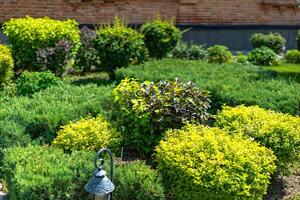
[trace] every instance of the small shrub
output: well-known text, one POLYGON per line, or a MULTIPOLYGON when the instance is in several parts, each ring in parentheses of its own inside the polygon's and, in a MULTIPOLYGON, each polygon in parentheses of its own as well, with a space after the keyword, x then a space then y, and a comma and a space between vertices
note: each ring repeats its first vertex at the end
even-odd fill
POLYGON ((6 84, 10 81, 13 76, 13 72, 14 62, 9 48, 5 46, 0 44, 0 84, 6 84))
POLYGON ((141 83, 134 79, 125 79, 114 89, 113 94, 116 104, 116 119, 119 129, 122 131, 125 142, 131 148, 135 148, 146 154, 152 152, 153 148, 160 140, 164 131, 169 128, 180 128, 184 123, 192 121, 204 123, 207 121, 209 115, 208 110, 210 107, 210 101, 208 93, 202 91, 191 83, 183 83, 177 80, 173 81, 162 81, 156 84, 148 81, 141 83))
POLYGON ((285 58, 288 63, 292 63, 299 64, 300 62, 300 51, 296 50, 291 50, 287 51, 287 52, 285 56, 285 58))
POLYGON ((35 93, 50 87, 53 86, 57 86, 63 83, 62 82, 62 81, 52 73, 48 71, 45 72, 23 72, 19 78, 17 80, 17 91, 19 95, 31 95, 35 93))
POLYGON ((4 163, 4 167, 3 165, 5 175, 8 185, 9 194, 9 199, 13 200, 22 199, 40 200, 42 199, 55 200, 59 199, 70 200, 87 200, 89 196, 84 190, 84 186, 87 182, 93 172, 94 167, 92 162, 94 157, 94 153, 74 152, 70 155, 64 154, 62 150, 47 147, 35 146, 29 146, 25 148, 19 147, 10 148, 5 150, 4 163))
POLYGON ((182 35, 181 31, 172 23, 174 22, 167 21, 163 21, 159 19, 155 19, 145 24, 141 27, 141 33, 144 34, 145 38, 145 43, 149 51, 150 56, 156 58, 162 58, 164 57, 170 52, 174 49, 180 40, 182 35))
POLYGON ((162 184, 161 178, 155 170, 150 169, 150 167, 139 161, 134 161, 134 162, 117 167, 115 171, 115 179, 114 177, 116 188, 113 194, 115 200, 165 200, 164 191, 162 184))
POLYGON ((260 47, 262 48, 257 48, 252 50, 248 55, 248 61, 255 65, 268 66, 274 65, 274 63, 276 63, 279 58, 277 54, 271 49, 267 47, 260 47))
POLYGON ((265 110, 256 106, 247 107, 243 106, 233 108, 225 106, 217 116, 215 125, 231 133, 242 133, 247 136, 252 138, 256 141, 272 150, 278 159, 277 166, 281 172, 289 172, 291 164, 299 162, 300 157, 300 131, 299 127, 300 123, 300 118, 287 115, 268 110, 265 110))
POLYGON ((217 63, 219 64, 228 62, 233 58, 232 54, 228 48, 224 46, 220 45, 216 45, 207 49, 207 54, 208 52, 207 59, 209 63, 217 63))
POLYGON ((115 18, 114 24, 100 27, 97 31, 93 42, 99 59, 101 63, 101 70, 113 73, 117 68, 126 67, 134 64, 138 64, 146 60, 148 55, 147 49, 145 45, 143 40, 143 36, 135 30, 128 28, 119 18, 115 18))
POLYGON ((62 148, 68 151, 80 150, 91 151, 96 151, 102 148, 109 147, 110 149, 117 150, 117 146, 118 146, 120 142, 120 138, 118 134, 114 128, 100 115, 96 118, 89 117, 81 119, 75 122, 70 122, 69 124, 62 126, 60 130, 58 131, 57 136, 52 143, 54 146, 62 148))
POLYGON ((245 55, 241 52, 237 52, 237 55, 235 57, 235 63, 240 64, 248 65, 251 63, 249 63, 247 55, 245 55))
POLYGON ((71 43, 66 40, 61 40, 56 43, 54 47, 49 47, 45 49, 39 49, 36 54, 37 54, 37 66, 38 64, 39 68, 35 70, 42 71, 49 70, 59 76, 61 76, 65 74, 66 70, 71 58, 71 48, 72 48, 70 44, 71 43))
POLYGON ((267 34, 257 33, 252 36, 251 41, 253 48, 256 48, 267 47, 271 49, 276 53, 278 54, 285 46, 286 41, 284 37, 283 37, 278 33, 271 33, 267 34))
MULTIPOLYGON (((16 67, 19 69, 26 69, 39 70, 39 64, 37 61, 37 54, 38 50, 45 50, 48 48, 53 48, 60 41, 65 40, 69 42, 71 46, 70 52, 74 57, 77 52, 80 45, 80 36, 78 27, 78 23, 73 20, 60 21, 51 19, 46 17, 44 18, 32 18, 28 16, 24 18, 11 19, 3 24, 3 32, 7 37, 12 50, 12 53, 15 60, 16 67)), ((59 66, 51 66, 55 68, 59 66)))
POLYGON ((179 43, 176 47, 172 52, 172 57, 181 59, 192 60, 204 60, 207 54, 207 52, 203 46, 201 45, 194 44, 188 45, 185 43, 179 43))
POLYGON ((248 139, 244 139, 239 136, 231 136, 220 129, 194 125, 188 125, 180 130, 169 130, 166 134, 166 138, 160 143, 156 149, 157 154, 156 159, 158 163, 158 168, 163 176, 163 180, 168 189, 173 200, 199 200, 200 197, 203 200, 219 199, 230 200, 261 200, 267 189, 270 177, 275 169, 274 161, 275 157, 271 151, 248 139))

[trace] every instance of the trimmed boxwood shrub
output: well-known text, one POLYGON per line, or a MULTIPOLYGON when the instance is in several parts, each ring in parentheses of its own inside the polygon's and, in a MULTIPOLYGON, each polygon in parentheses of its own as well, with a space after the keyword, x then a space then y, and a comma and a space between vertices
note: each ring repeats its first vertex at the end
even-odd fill
POLYGON ((286 41, 285 38, 278 33, 270 33, 268 34, 256 33, 252 35, 251 40, 251 41, 253 48, 256 48, 267 47, 271 49, 276 53, 279 53, 285 46, 286 41))
POLYGON ((148 80, 158 82, 161 80, 173 80, 177 77, 183 82, 193 81, 195 85, 211 92, 212 94, 212 106, 214 110, 220 108, 224 104, 235 106, 243 104, 248 105, 258 105, 264 108, 271 109, 277 111, 294 115, 299 115, 300 113, 299 105, 300 99, 300 84, 289 80, 277 79, 272 73, 266 73, 266 71, 260 67, 236 64, 233 63, 220 65, 216 64, 210 64, 200 61, 188 61, 176 59, 165 59, 160 61, 154 60, 146 63, 142 65, 118 70, 116 74, 118 80, 128 77, 136 78, 142 81, 148 80))
POLYGON ((285 56, 285 60, 289 63, 293 63, 298 64, 300 63, 300 51, 296 50, 291 50, 287 51, 287 52, 285 56))
POLYGON ((14 62, 9 48, 6 46, 0 44, 0 84, 4 84, 9 82, 13 76, 13 72, 14 62))
MULTIPOLYGON (((45 50, 48 48, 56 47, 55 46, 58 42, 62 40, 66 40, 70 43, 71 47, 70 54, 75 56, 77 52, 80 45, 80 34, 77 22, 69 19, 65 21, 54 20, 47 17, 41 18, 32 18, 28 16, 24 18, 11 19, 3 24, 3 32, 7 37, 12 50, 13 55, 17 69, 24 69, 41 70, 39 65, 37 61, 37 50, 45 50)), ((58 66, 51 66, 54 67, 60 67, 58 66)))
POLYGON ((271 49, 267 47, 263 47, 259 48, 256 48, 249 52, 248 57, 249 62, 250 62, 255 65, 268 66, 274 65, 278 60, 279 58, 277 54, 271 49))
POLYGON ((113 25, 105 25, 99 28, 96 33, 96 36, 93 41, 94 47, 96 50, 97 55, 101 62, 100 67, 101 70, 106 71, 112 74, 117 68, 126 67, 130 65, 137 64, 141 63, 146 60, 148 56, 148 52, 143 40, 143 35, 138 32, 137 31, 126 26, 126 24, 119 19, 115 18, 113 25))
POLYGON ((51 142, 56 137, 56 133, 60 126, 67 124, 69 121, 77 120, 87 115, 96 116, 100 113, 107 117, 111 109, 111 95, 112 87, 110 86, 97 87, 96 85, 78 86, 66 86, 53 87, 41 92, 35 94, 31 97, 20 97, 10 98, 0 104, 0 149, 11 146, 15 144, 25 144, 29 140, 23 138, 31 138, 37 141, 41 140, 47 143, 51 142))
POLYGON ((90 151, 96 151, 102 148, 107 147, 111 149, 116 150, 119 145, 120 141, 119 135, 116 131, 107 121, 103 116, 100 115, 95 118, 87 117, 75 122, 71 122, 61 127, 57 134, 57 136, 52 143, 52 145, 57 147, 62 148, 67 151, 81 150, 90 151))
POLYGON ((44 199, 53 200, 61 199, 68 200, 85 200, 90 199, 88 194, 84 191, 84 187, 93 172, 94 168, 93 163, 94 153, 74 152, 70 155, 66 154, 61 150, 53 148, 37 146, 29 146, 25 148, 19 147, 10 148, 5 150, 4 163, 4 167, 3 165, 5 175, 8 185, 8 199, 13 200, 25 199, 38 200, 44 199))
POLYGON ((247 107, 245 106, 241 106, 233 108, 231 107, 225 106, 221 112, 216 117, 216 121, 215 125, 233 134, 237 134, 242 133, 246 136, 252 138, 256 141, 272 150, 278 159, 276 163, 279 171, 288 173, 291 168, 291 164, 299 163, 300 157, 300 118, 276 112, 269 110, 265 110, 256 106, 247 107))
POLYGON ((217 63, 219 64, 229 62, 233 57, 233 56, 229 49, 225 46, 219 45, 214 45, 216 46, 209 47, 207 50, 207 61, 210 63, 217 63))
POLYGON ((52 73, 49 71, 45 71, 47 72, 23 72, 19 78, 17 80, 17 93, 20 95, 31 95, 35 93, 45 89, 52 86, 57 86, 62 84, 62 81, 52 73))
POLYGON ((140 161, 135 161, 130 163, 116 167, 115 174, 114 173, 115 179, 114 177, 116 188, 113 194, 113 198, 117 200, 165 200, 164 190, 161 178, 156 171, 151 168, 140 161))
POLYGON ((161 138, 163 132, 169 128, 179 128, 187 122, 194 121, 194 122, 205 123, 209 118, 208 110, 210 107, 210 101, 208 92, 202 91, 191 83, 184 83, 177 80, 173 81, 162 81, 158 83, 154 83, 148 81, 141 83, 134 79, 125 79, 113 90, 113 95, 116 104, 115 117, 119 129, 123 134, 123 138, 126 144, 131 148, 136 149, 144 153, 148 154, 152 152, 155 145, 157 145, 161 138))
POLYGON ((169 130, 166 134, 166 138, 160 143, 156 149, 157 154, 156 159, 158 163, 158 168, 163 176, 164 183, 168 189, 173 200, 209 200, 213 199, 236 200, 261 200, 267 189, 270 177, 276 168, 274 164, 275 158, 271 150, 261 146, 257 143, 239 136, 231 136, 221 129, 194 125, 188 125, 180 130, 169 130))
POLYGON ((182 36, 182 34, 180 30, 176 27, 172 21, 162 21, 162 20, 158 18, 144 24, 141 28, 141 33, 145 35, 144 36, 145 43, 149 51, 150 56, 156 58, 162 58, 164 57, 176 47, 182 36))

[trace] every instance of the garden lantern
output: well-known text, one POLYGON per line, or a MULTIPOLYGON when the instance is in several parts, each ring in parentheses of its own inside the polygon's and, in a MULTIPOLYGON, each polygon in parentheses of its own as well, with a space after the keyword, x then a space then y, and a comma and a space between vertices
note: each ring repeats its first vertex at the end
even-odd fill
POLYGON ((109 149, 105 148, 100 150, 99 150, 96 155, 94 162, 96 169, 93 175, 93 176, 85 186, 85 190, 92 195, 102 200, 112 200, 112 193, 115 188, 115 186, 113 183, 113 158, 112 153, 109 149), (110 158, 110 179, 107 177, 106 172, 104 169, 104 159, 99 159, 99 157, 102 152, 106 152, 109 154, 110 158), (99 166, 98 164, 99 160, 100 162, 99 166))

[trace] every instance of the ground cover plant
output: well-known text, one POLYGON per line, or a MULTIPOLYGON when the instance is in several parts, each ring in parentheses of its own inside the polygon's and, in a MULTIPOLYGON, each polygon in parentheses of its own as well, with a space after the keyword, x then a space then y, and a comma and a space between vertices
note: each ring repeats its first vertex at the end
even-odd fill
POLYGON ((157 82, 161 80, 172 80, 177 77, 182 81, 192 81, 201 89, 209 90, 212 94, 212 106, 219 109, 221 105, 225 103, 229 105, 238 105, 242 104, 251 105, 258 105, 262 107, 285 113, 289 113, 293 115, 299 115, 300 89, 300 85, 295 82, 287 80, 277 80, 275 76, 271 73, 267 73, 261 67, 231 64, 226 64, 220 65, 214 64, 210 64, 200 61, 187 61, 171 59, 167 59, 160 61, 154 61, 148 62, 143 65, 133 67, 125 69, 120 69, 116 71, 117 79, 121 79, 125 77, 132 77, 137 78, 142 81, 145 80, 149 80, 157 82))
POLYGON ((217 128, 209 128, 204 126, 188 125, 180 130, 171 130, 167 132, 164 140, 162 140, 156 149, 157 154, 156 158, 158 162, 158 168, 162 173, 164 182, 170 193, 171 199, 180 200, 199 200, 199 197, 204 200, 218 199, 233 200, 244 199, 261 200, 266 192, 269 182, 270 177, 276 168, 274 162, 276 158, 270 150, 249 139, 245 139, 240 136, 232 137, 222 130, 217 128))
POLYGON ((34 94, 32 97, 18 97, 10 98, 0 104, 0 138, 0 149, 11 146, 15 144, 24 144, 28 143, 28 136, 32 139, 41 140, 48 143, 54 139, 57 131, 61 125, 65 125, 72 120, 76 120, 88 115, 95 116, 101 113, 107 116, 109 107, 111 100, 111 93, 112 87, 110 86, 97 87, 96 85, 76 86, 65 85, 65 86, 51 88, 39 93, 34 94))

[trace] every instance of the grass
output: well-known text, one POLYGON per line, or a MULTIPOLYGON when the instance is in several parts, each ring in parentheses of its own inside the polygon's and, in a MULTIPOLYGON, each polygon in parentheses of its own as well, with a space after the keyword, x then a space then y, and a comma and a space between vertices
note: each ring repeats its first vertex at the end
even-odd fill
POLYGON ((289 80, 294 81, 298 83, 300 83, 300 64, 295 64, 285 63, 278 66, 274 66, 268 67, 268 70, 271 71, 276 72, 278 75, 288 79, 289 80))
POLYGON ((300 107, 300 84, 293 81, 278 78, 277 74, 256 66, 246 66, 235 64, 209 64, 202 61, 188 61, 172 59, 166 59, 151 61, 139 66, 135 66, 127 68, 118 69, 116 72, 117 81, 125 77, 132 77, 137 78, 142 81, 147 80, 157 81, 162 80, 171 80, 176 78, 176 77, 183 81, 192 81, 200 88, 211 91, 215 109, 218 108, 224 103, 233 106, 242 104, 249 105, 258 105, 264 108, 271 109, 278 111, 295 115, 299 115, 300 107))

